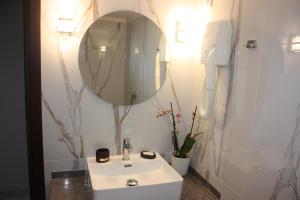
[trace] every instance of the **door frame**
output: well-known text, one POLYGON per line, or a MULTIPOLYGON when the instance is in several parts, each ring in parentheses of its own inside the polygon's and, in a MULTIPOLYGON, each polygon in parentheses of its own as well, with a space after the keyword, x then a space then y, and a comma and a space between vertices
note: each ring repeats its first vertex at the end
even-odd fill
POLYGON ((24 40, 25 64, 25 81, 26 103, 26 119, 28 160, 29 176, 30 198, 32 200, 44 200, 45 198, 44 162, 43 154, 42 119, 41 87, 41 43, 40 24, 41 2, 40 0, 23 0, 24 16, 24 31, 25 35, 24 40))

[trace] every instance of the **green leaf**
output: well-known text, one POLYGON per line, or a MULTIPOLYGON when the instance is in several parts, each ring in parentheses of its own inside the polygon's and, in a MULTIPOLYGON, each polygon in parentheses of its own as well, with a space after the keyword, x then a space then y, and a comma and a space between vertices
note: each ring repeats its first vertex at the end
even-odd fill
POLYGON ((186 158, 191 150, 196 141, 195 139, 191 137, 191 133, 189 134, 187 134, 184 142, 178 154, 180 155, 177 155, 181 158, 186 158))
POLYGON ((174 153, 176 154, 179 150, 178 140, 177 136, 177 132, 176 131, 172 131, 172 141, 174 148, 174 153))

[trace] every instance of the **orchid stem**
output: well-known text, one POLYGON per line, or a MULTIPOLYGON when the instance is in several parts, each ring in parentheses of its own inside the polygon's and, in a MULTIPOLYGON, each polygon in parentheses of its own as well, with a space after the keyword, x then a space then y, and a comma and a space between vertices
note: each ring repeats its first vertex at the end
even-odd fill
POLYGON ((172 116, 173 128, 176 133, 176 125, 174 115, 173 109, 172 102, 170 102, 171 108, 171 110, 172 114, 171 112, 172 116))
POLYGON ((196 117, 197 106, 196 105, 195 110, 193 114, 192 123, 190 134, 192 135, 193 128, 194 124, 194 121, 196 117))

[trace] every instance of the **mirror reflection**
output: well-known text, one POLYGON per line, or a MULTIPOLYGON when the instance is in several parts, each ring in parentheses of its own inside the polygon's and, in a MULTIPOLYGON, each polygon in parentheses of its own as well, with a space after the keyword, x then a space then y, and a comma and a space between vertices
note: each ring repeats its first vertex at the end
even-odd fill
POLYGON ((166 40, 160 28, 152 21, 148 18, 140 14, 129 11, 119 11, 104 16, 100 18, 91 25, 86 32, 81 42, 79 50, 79 65, 82 76, 85 83, 97 96, 110 103, 120 105, 131 105, 139 103, 149 98, 153 95, 160 89, 166 78, 166 40))

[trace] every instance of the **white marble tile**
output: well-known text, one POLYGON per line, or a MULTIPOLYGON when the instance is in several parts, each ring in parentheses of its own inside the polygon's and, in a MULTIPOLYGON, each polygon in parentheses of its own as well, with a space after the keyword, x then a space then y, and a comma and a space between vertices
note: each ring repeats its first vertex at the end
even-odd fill
MULTIPOLYGON (((120 142, 116 143, 124 136, 120 134, 126 134, 131 137, 134 153, 146 149, 162 152, 170 152, 172 148, 170 132, 164 123, 155 117, 158 107, 153 102, 158 103, 164 107, 168 106, 170 101, 173 101, 186 119, 190 119, 190 114, 193 107, 192 102, 194 98, 193 87, 193 73, 190 69, 196 67, 200 63, 191 60, 175 61, 170 64, 170 72, 164 85, 152 99, 137 105, 133 107, 121 123, 123 115, 123 106, 116 106, 114 113, 113 106, 96 97, 83 83, 78 65, 78 55, 79 45, 85 31, 94 20, 110 12, 121 10, 135 10, 147 16, 160 25, 165 33, 169 21, 165 14, 172 12, 171 8, 176 7, 177 4, 170 0, 164 2, 147 0, 148 1, 136 0, 112 1, 81 0, 74 3, 77 14, 76 18, 78 25, 71 36, 64 36, 56 30, 58 1, 42 0, 42 7, 42 75, 43 107, 44 156, 46 161, 51 160, 51 167, 47 167, 47 173, 53 169, 58 170, 65 170, 64 160, 69 160, 68 165, 73 162, 74 158, 81 158, 94 155, 97 148, 106 147, 110 149, 112 154, 120 153, 120 142), (115 125, 119 126, 120 130, 116 132, 115 125), (115 117, 119 112, 119 120, 115 117)), ((199 1, 187 2, 181 1, 177 5, 191 7, 202 2, 199 1)), ((183 122, 179 130, 184 134, 186 130, 183 122)), ((168 39, 173 41, 173 37, 168 39)))
MULTIPOLYGON (((300 34, 300 4, 298 0, 214 0, 212 20, 232 18, 236 28, 238 20, 238 5, 242 2, 240 34, 238 38, 235 64, 231 71, 231 94, 227 109, 224 129, 214 121, 201 121, 201 129, 207 133, 199 137, 195 148, 192 165, 222 193, 224 200, 272 200, 299 199, 300 153, 299 144, 300 144, 297 108, 300 101, 300 95, 298 91, 300 68, 299 69, 300 55, 287 50, 290 34, 300 34), (244 44, 250 39, 258 39, 258 48, 253 50, 245 49, 244 44)), ((200 6, 202 1, 182 1, 134 0, 114 1, 108 0, 94 1, 82 0, 77 2, 82 6, 81 15, 87 8, 87 14, 83 16, 80 28, 69 38, 60 38, 55 26, 57 1, 42 0, 42 90, 49 107, 43 106, 44 152, 45 160, 53 162, 47 171, 65 169, 65 160, 69 160, 66 168, 73 168, 73 157, 93 156, 98 147, 108 147, 114 155, 121 146, 116 144, 115 136, 119 141, 124 135, 131 137, 135 153, 145 149, 162 152, 170 152, 172 148, 168 127, 155 117, 157 110, 168 105, 171 100, 182 113, 185 123, 181 125, 180 130, 183 134, 189 126, 191 112, 197 102, 204 77, 203 67, 197 57, 173 58, 169 68, 170 75, 161 89, 152 99, 132 107, 122 124, 119 123, 123 115, 123 107, 115 107, 119 114, 118 124, 120 131, 116 132, 115 119, 117 112, 114 113, 111 105, 98 98, 87 88, 83 90, 83 84, 78 65, 78 50, 81 39, 88 26, 99 16, 118 10, 134 10, 144 14, 160 25, 170 41, 173 42, 171 27, 172 21, 170 16, 179 8, 200 6), (67 143, 62 142, 62 138, 68 138, 67 143), (99 8, 88 7, 98 4, 99 8), (83 145, 79 141, 82 137, 83 145), (60 52, 58 47, 63 47, 60 52), (84 154, 80 156, 82 149, 84 154)))
POLYGON ((299 148, 291 150, 290 146, 299 146, 300 142, 296 135, 297 125, 297 107, 300 101, 300 97, 296 87, 299 83, 299 68, 294 64, 299 63, 300 55, 289 52, 286 45, 291 34, 298 34, 299 28, 300 10, 297 1, 251 1, 243 0, 241 32, 234 75, 233 94, 231 98, 231 115, 225 127, 224 133, 224 143, 221 155, 220 175, 216 177, 212 176, 216 169, 214 164, 216 159, 215 154, 219 149, 215 132, 212 142, 208 142, 206 154, 200 163, 197 159, 192 162, 203 176, 210 174, 210 181, 225 194, 224 199, 244 199, 248 200, 257 199, 299 199, 299 181, 296 176, 299 172, 297 162, 298 162, 299 148), (258 48, 254 50, 245 49, 243 45, 250 39, 258 39, 258 48))

